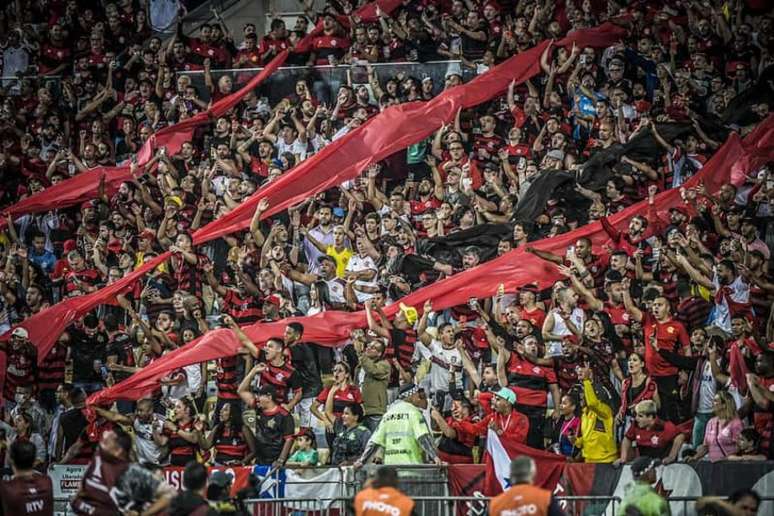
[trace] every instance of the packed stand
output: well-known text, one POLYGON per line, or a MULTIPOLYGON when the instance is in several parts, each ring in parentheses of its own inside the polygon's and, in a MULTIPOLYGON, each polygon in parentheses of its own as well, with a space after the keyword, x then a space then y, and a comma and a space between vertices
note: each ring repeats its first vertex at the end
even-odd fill
POLYGON ((681 189, 684 201, 665 218, 634 216, 625 231, 614 230, 606 218, 641 200, 655 213, 654 197, 697 174, 722 142, 717 127, 745 135, 769 114, 767 102, 755 102, 745 123, 724 124, 720 117, 738 96, 750 94, 771 63, 772 18, 734 2, 727 11, 701 4, 594 8, 591 1, 559 10, 553 2, 407 2, 372 25, 358 22, 348 2, 302 18, 290 32, 278 18, 263 37, 248 24, 238 44, 220 23, 203 26, 197 36, 152 37, 143 10, 128 0, 98 10, 80 9, 80 2, 54 2, 44 17, 38 4, 13 3, 4 10, 5 57, 24 52, 31 71, 62 76, 59 96, 43 80, 23 79, 19 91, 3 90, 1 170, 4 206, 91 168, 129 161, 134 179, 77 207, 10 219, 2 247, 0 331, 62 300, 95 292, 166 250, 173 256, 122 294, 66 330, 40 366, 27 330, 18 326, 0 346, 7 358, 0 456, 10 466, 14 441, 35 444, 34 466, 91 463, 94 451, 143 464, 361 465, 376 456, 387 463, 478 462, 486 432, 585 462, 624 463, 643 455, 671 461, 761 460, 771 457, 774 325, 769 271, 774 170, 763 167, 738 188, 729 183, 711 194, 701 186, 681 189), (608 48, 552 47, 541 57, 542 74, 478 108, 463 111, 431 137, 363 171, 362 176, 263 221, 270 204, 261 201, 249 229, 194 248, 190 233, 221 217, 259 189, 392 104, 430 99, 463 80, 453 72, 439 85, 429 77, 385 77, 369 63, 456 59, 478 74, 536 43, 612 19, 628 28, 625 40, 608 48), (174 156, 159 149, 148 164, 138 165, 131 157, 154 131, 186 119, 237 89, 241 73, 213 76, 211 69, 259 67, 295 43, 319 20, 323 27, 306 53, 291 53, 291 64, 350 64, 367 68, 364 82, 342 85, 327 105, 315 72, 295 83, 295 93, 268 106, 261 90, 249 94, 232 110, 196 131, 174 156), (410 293, 520 247, 553 264, 565 278, 544 291, 531 284, 434 313, 432 304, 403 306, 391 321, 383 309, 410 293), (155 360, 219 326, 233 330, 243 343, 239 354, 168 373, 150 398, 87 409, 86 396, 122 381, 155 360), (259 348, 239 326, 332 310, 365 311, 368 324, 337 349, 305 341, 303 324, 292 323, 259 348), (536 192, 552 175, 567 170, 581 176, 587 161, 644 135, 653 141, 646 159, 621 156, 602 185, 536 192), (537 250, 532 243, 600 220, 610 238, 602 250, 583 237, 559 255, 537 250), (448 237, 475 243, 440 258, 425 250, 448 237), (384 414, 403 411, 416 438, 397 443, 387 435, 408 430, 384 414), (516 218, 523 203, 541 195, 545 200, 528 220, 516 218), (496 227, 497 245, 477 244, 476 230, 496 227), (206 82, 200 92, 187 73, 202 70, 206 82), (676 138, 666 135, 672 122, 687 128, 676 138), (127 449, 124 428, 135 434, 127 449))

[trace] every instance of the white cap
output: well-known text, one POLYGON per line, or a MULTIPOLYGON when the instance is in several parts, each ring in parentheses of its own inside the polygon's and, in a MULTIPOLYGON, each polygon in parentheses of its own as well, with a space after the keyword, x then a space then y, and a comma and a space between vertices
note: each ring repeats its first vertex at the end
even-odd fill
POLYGON ((29 338, 29 334, 27 330, 22 327, 18 327, 13 330, 13 331, 11 335, 14 336, 26 339, 29 338))

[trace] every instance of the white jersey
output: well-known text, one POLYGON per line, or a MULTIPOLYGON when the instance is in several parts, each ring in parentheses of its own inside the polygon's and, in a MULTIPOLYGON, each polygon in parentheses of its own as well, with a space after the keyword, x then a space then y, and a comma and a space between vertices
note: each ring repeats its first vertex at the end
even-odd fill
MULTIPOLYGON (((560 315, 558 310, 555 309, 550 312, 553 316, 554 325, 550 333, 564 337, 574 335, 568 327, 564 319, 560 315)), ((578 328, 582 330, 585 322, 585 312, 581 309, 577 307, 572 310, 569 320, 578 328)), ((562 341, 546 341, 547 356, 557 356, 562 354, 562 341)))
POLYGON ((153 414, 153 418, 149 423, 144 423, 135 417, 133 424, 134 433, 136 437, 135 444, 138 462, 144 464, 159 464, 162 458, 162 451, 160 446, 156 444, 153 438, 153 433, 154 427, 159 432, 164 422, 158 414, 153 414))
MULTIPOLYGON (((443 347, 441 342, 434 339, 429 346, 425 346, 420 340, 417 340, 416 347, 416 351, 420 354, 421 358, 432 361, 429 376, 428 374, 431 393, 439 392, 448 392, 450 387, 450 366, 457 368, 462 368, 462 359, 459 350, 455 347, 448 349, 443 347)), ((456 387, 461 388, 462 375, 456 374, 456 387)))

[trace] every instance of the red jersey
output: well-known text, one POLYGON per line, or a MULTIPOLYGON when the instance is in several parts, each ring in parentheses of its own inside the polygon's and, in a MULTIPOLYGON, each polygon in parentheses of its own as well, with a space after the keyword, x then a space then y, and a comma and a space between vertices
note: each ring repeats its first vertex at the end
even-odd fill
POLYGON ((233 356, 229 356, 218 359, 218 364, 216 378, 217 393, 219 399, 232 400, 238 400, 240 398, 237 392, 240 381, 239 362, 242 358, 238 355, 233 356))
POLYGON ((116 486, 120 478, 128 468, 130 463, 116 458, 106 454, 98 447, 93 460, 85 472, 79 492, 71 503, 71 507, 78 516, 113 516, 119 512, 111 496, 111 492, 116 486))
POLYGON ((256 297, 248 295, 241 297, 234 289, 229 289, 223 299, 224 303, 223 310, 234 319, 237 324, 242 325, 255 322, 262 318, 262 310, 256 297))
POLYGON ((555 371, 551 368, 534 364, 512 352, 506 367, 509 386, 516 394, 518 404, 523 405, 541 407, 547 406, 549 384, 554 384, 558 382, 555 371))
POLYGON ((536 307, 533 311, 528 311, 522 308, 521 314, 521 318, 530 322, 533 326, 539 330, 542 329, 543 324, 546 318, 546 312, 541 309, 536 307))
MULTIPOLYGON (((333 402, 333 412, 336 417, 340 417, 345 407, 349 406, 362 404, 362 397, 360 389, 356 385, 348 384, 345 389, 339 389, 335 392, 333 402)), ((317 396, 316 401, 324 405, 326 402, 331 389, 330 387, 327 387, 317 396)))
POLYGON ((15 395, 16 387, 21 385, 28 386, 37 387, 37 378, 38 374, 37 359, 37 349, 31 343, 26 343, 17 347, 13 343, 8 343, 6 354, 6 377, 3 392, 3 397, 7 400, 13 400, 15 395))
POLYGON ((685 350, 690 350, 690 338, 685 328, 681 323, 671 319, 663 323, 657 322, 651 314, 645 314, 643 321, 645 348, 645 360, 648 373, 653 377, 673 376, 678 374, 678 368, 664 359, 650 343, 651 337, 655 337, 659 349, 665 349, 676 353, 685 354, 685 350))
POLYGON ((298 381, 298 376, 290 361, 286 360, 281 366, 275 366, 266 362, 266 369, 260 374, 260 381, 261 385, 271 385, 275 388, 277 397, 278 403, 284 403, 288 401, 290 391, 300 388, 298 381))
POLYGON ((65 288, 67 296, 82 295, 87 293, 84 289, 84 285, 94 287, 101 281, 101 274, 95 269, 85 269, 78 271, 70 270, 65 277, 65 288))
POLYGON ((667 456, 671 448, 673 440, 681 433, 677 426, 668 421, 662 421, 657 418, 653 428, 649 430, 648 429, 640 428, 635 424, 631 426, 625 435, 636 447, 640 456, 663 458, 667 456))
POLYGON ((53 487, 51 478, 36 471, 31 474, 0 482, 0 506, 2 510, 2 514, 18 516, 26 515, 33 516, 49 516, 53 514, 53 487))

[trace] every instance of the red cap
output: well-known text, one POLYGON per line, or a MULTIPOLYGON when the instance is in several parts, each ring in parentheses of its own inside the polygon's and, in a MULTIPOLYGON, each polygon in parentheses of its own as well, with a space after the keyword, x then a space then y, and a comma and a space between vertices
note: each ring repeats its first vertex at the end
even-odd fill
POLYGON ((267 302, 273 304, 278 307, 280 306, 280 298, 273 294, 265 298, 264 302, 267 302))
POLYGON ((65 241, 63 245, 63 251, 66 253, 70 252, 75 250, 77 246, 75 240, 71 239, 66 241, 65 241))
POLYGON ((81 204, 81 210, 87 209, 90 208, 94 208, 95 204, 93 200, 88 200, 90 201, 85 201, 85 202, 81 204))

